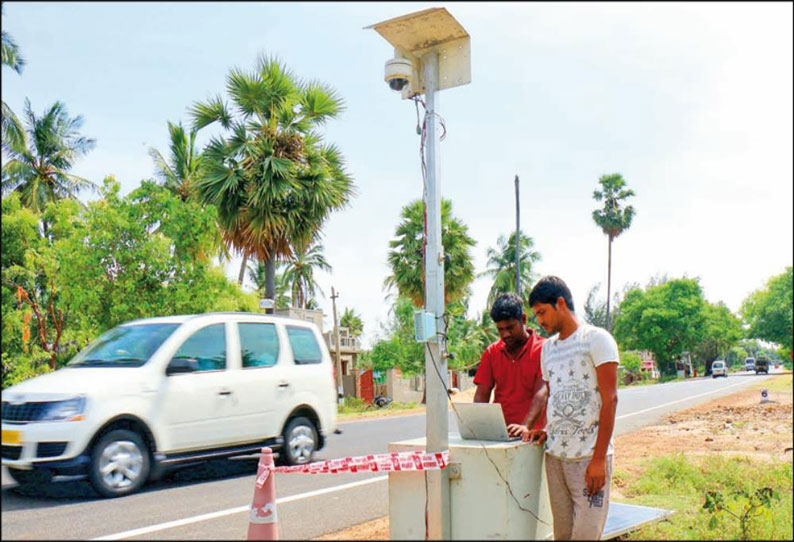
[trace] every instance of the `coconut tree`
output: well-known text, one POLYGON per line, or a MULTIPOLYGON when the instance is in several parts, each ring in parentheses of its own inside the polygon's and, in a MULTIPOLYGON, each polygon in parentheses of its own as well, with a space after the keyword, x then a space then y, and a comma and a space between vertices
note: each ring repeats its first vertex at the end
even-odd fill
MULTIPOLYGON (((488 306, 492 305, 496 298, 501 294, 515 291, 515 244, 516 235, 513 231, 507 240, 503 234, 498 237, 496 249, 489 247, 486 253, 487 259, 487 269, 480 275, 494 278, 488 297, 488 306)), ((535 266, 541 259, 540 253, 534 250, 534 242, 532 238, 521 233, 519 239, 519 256, 520 280, 522 284, 530 285, 534 283, 536 278, 535 266)))
MULTIPOLYGON (((266 289, 266 267, 263 262, 255 260, 248 262, 248 274, 249 280, 254 283, 256 291, 260 298, 264 298, 266 289)), ((275 278, 275 309, 289 308, 291 300, 289 294, 290 286, 286 279, 283 272, 277 271, 275 278)))
MULTIPOLYGON (((24 142, 24 128, 16 115, 6 102, 2 100, 2 138, 4 151, 7 140, 11 144, 19 146, 24 142)), ((10 68, 20 74, 21 74, 26 61, 21 54, 19 48, 9 33, 3 30, 2 35, 1 55, 2 57, 2 66, 10 68)))
POLYGON ((630 204, 624 207, 620 204, 634 195, 633 190, 626 188, 626 182, 619 173, 600 176, 598 183, 602 186, 600 190, 595 190, 592 197, 599 202, 603 201, 603 207, 592 212, 592 216, 594 221, 608 238, 608 275, 606 299, 606 317, 607 329, 610 329, 611 264, 612 241, 630 227, 635 213, 634 209, 630 204))
MULTIPOLYGON (((387 260, 392 273, 384 280, 384 287, 388 290, 396 289, 399 294, 410 299, 415 306, 419 307, 424 305, 423 252, 424 209, 422 200, 416 200, 403 207, 401 214, 401 220, 396 230, 396 239, 389 242, 390 249, 387 260)), ((445 256, 444 270, 445 304, 465 297, 474 278, 474 268, 469 250, 477 243, 468 234, 468 227, 452 215, 452 203, 448 200, 442 198, 441 211, 442 243, 445 256)))
POLYGON ((196 130, 192 130, 187 135, 181 123, 175 124, 168 122, 169 140, 169 157, 168 161, 155 147, 149 147, 149 153, 155 164, 156 175, 162 184, 185 201, 195 193, 195 185, 199 178, 202 154, 195 148, 196 130))
POLYGON ((363 331, 363 323, 359 315, 355 311, 354 309, 346 307, 343 312, 340 318, 340 325, 349 329, 351 334, 355 337, 360 336, 363 331))
POLYGON ((202 175, 196 186, 201 201, 217 205, 220 227, 227 246, 244 256, 239 279, 241 284, 247 258, 254 256, 266 265, 266 296, 271 299, 275 291, 275 271, 277 259, 291 257, 293 246, 306 246, 315 238, 330 213, 345 206, 355 191, 352 180, 345 170, 342 155, 334 145, 324 143, 317 130, 343 110, 343 102, 335 90, 319 82, 304 82, 295 76, 277 59, 260 56, 253 71, 232 68, 226 79, 226 88, 231 104, 231 108, 220 95, 193 105, 191 113, 196 131, 218 122, 224 133, 212 137, 204 152, 202 175))
POLYGON ((284 277, 286 282, 291 285, 292 305, 299 308, 307 308, 307 302, 314 297, 317 291, 323 293, 316 281, 314 275, 315 269, 330 271, 331 267, 326 260, 323 254, 323 246, 317 241, 305 248, 301 247, 293 247, 292 254, 284 263, 284 277))
POLYGON ((25 136, 20 143, 5 138, 2 145, 8 157, 2 167, 2 193, 19 192, 22 203, 36 212, 41 212, 48 202, 66 198, 77 199, 78 192, 87 189, 93 191, 97 190, 96 185, 89 180, 70 173, 76 159, 84 155, 94 147, 95 140, 83 136, 79 133, 83 120, 81 116, 70 118, 63 103, 57 101, 45 111, 43 115, 38 116, 32 111, 30 103, 26 98, 24 109, 25 127, 25 136))

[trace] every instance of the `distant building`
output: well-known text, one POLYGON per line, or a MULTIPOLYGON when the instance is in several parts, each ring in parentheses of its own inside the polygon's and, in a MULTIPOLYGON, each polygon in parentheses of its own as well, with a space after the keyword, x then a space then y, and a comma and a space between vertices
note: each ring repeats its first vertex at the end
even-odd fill
MULTIPOLYGON (((351 375, 356 366, 358 354, 361 349, 359 339, 351 334, 350 328, 339 326, 339 346, 342 374, 345 375, 351 375)), ((331 330, 323 334, 331 354, 332 360, 336 361, 336 346, 334 332, 331 330)))
POLYGON ((641 351, 637 353, 639 353, 641 361, 640 369, 643 373, 651 378, 657 379, 660 375, 659 371, 657 367, 652 353, 648 351, 641 351))
POLYGON ((275 309, 273 314, 280 316, 313 322, 322 332, 323 328, 323 319, 324 315, 321 310, 295 308, 289 307, 291 308, 279 309, 275 309))

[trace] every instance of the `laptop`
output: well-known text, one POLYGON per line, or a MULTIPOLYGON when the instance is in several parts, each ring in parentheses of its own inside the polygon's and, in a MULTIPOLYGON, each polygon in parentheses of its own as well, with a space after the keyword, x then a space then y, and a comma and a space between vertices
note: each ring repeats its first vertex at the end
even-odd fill
POLYGON ((456 403, 453 412, 457 412, 457 425, 462 439, 469 440, 477 440, 500 441, 504 442, 520 440, 521 436, 510 437, 507 432, 505 419, 500 405, 496 403, 456 403))

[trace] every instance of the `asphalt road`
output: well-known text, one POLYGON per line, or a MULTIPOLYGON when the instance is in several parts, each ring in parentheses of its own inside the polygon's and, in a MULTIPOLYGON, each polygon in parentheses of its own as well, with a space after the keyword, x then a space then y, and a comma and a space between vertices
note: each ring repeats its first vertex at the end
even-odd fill
MULTIPOLYGON (((85 479, 64 478, 34 491, 22 492, 2 468, 2 531, 4 540, 87 539, 193 540, 245 539, 248 525, 247 513, 253 494, 257 457, 215 461, 181 470, 131 496, 107 500, 98 498, 85 479)), ((330 475, 276 474, 280 536, 284 539, 308 539, 388 514, 387 485, 385 475, 366 473, 330 475)), ((619 390, 616 433, 622 434, 655 422, 666 414, 740 390, 753 382, 776 377, 741 373, 725 378, 701 378, 685 381, 619 390)), ((426 418, 423 414, 346 422, 340 425, 344 434, 331 436, 327 446, 316 458, 323 459, 387 452, 387 443, 424 436, 426 418)), ((450 414, 450 431, 457 430, 450 414)))

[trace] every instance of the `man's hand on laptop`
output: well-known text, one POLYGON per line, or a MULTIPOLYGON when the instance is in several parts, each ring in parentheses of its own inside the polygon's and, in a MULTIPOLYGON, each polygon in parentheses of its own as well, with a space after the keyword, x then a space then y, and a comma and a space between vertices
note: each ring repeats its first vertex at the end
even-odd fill
POLYGON ((547 436, 545 430, 541 429, 528 429, 525 425, 517 424, 509 424, 507 427, 508 435, 512 437, 521 436, 523 442, 530 442, 539 445, 543 444, 545 441, 547 436))
POLYGON ((507 425, 507 432, 510 437, 522 437, 522 441, 526 442, 527 440, 526 435, 530 430, 524 425, 514 423, 507 425))

